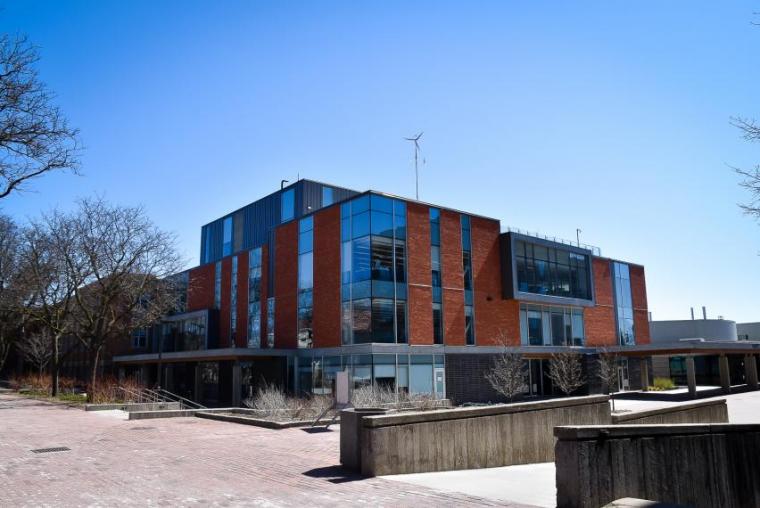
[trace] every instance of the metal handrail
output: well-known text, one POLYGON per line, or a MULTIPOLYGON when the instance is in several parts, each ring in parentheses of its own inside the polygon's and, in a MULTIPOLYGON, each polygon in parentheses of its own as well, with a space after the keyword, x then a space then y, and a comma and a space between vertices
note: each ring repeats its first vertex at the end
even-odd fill
POLYGON ((562 238, 551 236, 537 232, 532 232, 505 225, 501 229, 503 233, 510 232, 558 243, 590 250, 594 256, 601 256, 601 249, 596 246, 575 241, 567 240, 562 238))
POLYGON ((167 398, 172 398, 172 401, 180 402, 182 405, 186 406, 190 409, 207 409, 206 407, 194 401, 185 398, 162 388, 158 388, 158 392, 167 398))

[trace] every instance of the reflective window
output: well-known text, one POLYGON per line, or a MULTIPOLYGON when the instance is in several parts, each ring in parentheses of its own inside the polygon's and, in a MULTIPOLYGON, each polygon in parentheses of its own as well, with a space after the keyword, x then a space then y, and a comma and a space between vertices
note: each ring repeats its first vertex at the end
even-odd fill
POLYGON ((591 300, 590 274, 590 261, 587 255, 571 252, 560 248, 550 247, 518 240, 515 244, 515 258, 518 290, 522 292, 591 300))
POLYGON ((297 335, 299 348, 311 348, 313 344, 313 255, 313 218, 310 216, 299 220, 299 245, 298 274, 298 312, 297 335))
POLYGON ((618 340, 621 345, 635 345, 635 335, 633 309, 629 266, 625 263, 613 262, 613 268, 615 295, 616 317, 618 332, 618 340))
POLYGON ((275 298, 270 296, 267 300, 267 345, 270 349, 274 347, 275 339, 275 298))
POLYGON ((261 293, 262 271, 262 252, 260 247, 249 251, 248 303, 248 347, 257 348, 261 346, 261 293))
POLYGON ((374 342, 389 343, 406 341, 406 248, 405 243, 406 207, 403 202, 375 194, 368 194, 341 204, 341 261, 342 343, 346 344, 374 342))
POLYGON ((432 302, 441 303, 442 293, 441 289, 442 285, 441 259, 440 244, 440 210, 436 208, 429 208, 430 227, 431 257, 431 274, 432 296, 432 302))
POLYGON ((291 188, 281 193, 281 222, 285 222, 293 219, 295 215, 295 189, 291 188))
POLYGON ((465 305, 464 309, 465 311, 465 337, 467 345, 475 345, 475 339, 474 320, 473 307, 470 305, 465 305))
POLYGON ((537 346, 544 345, 567 346, 584 346, 585 336, 583 312, 582 308, 533 305, 520 304, 520 319, 522 343, 528 345, 537 346))
POLYGON ((163 322, 161 325, 161 346, 163 352, 200 350, 208 348, 206 339, 207 329, 206 314, 203 315, 163 322))
POLYGON ((237 291, 238 285, 237 281, 238 269, 238 257, 233 255, 231 262, 232 266, 231 277, 230 313, 230 347, 235 347, 235 343, 237 326, 237 291))
POLYGON ((215 273, 214 296, 214 307, 218 310, 221 306, 221 290, 222 268, 222 262, 218 260, 215 264, 215 273))

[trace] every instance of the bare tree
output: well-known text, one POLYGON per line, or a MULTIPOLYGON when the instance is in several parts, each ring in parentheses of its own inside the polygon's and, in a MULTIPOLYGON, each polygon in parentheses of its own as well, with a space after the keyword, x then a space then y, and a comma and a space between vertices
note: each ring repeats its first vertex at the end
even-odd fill
POLYGON ((45 368, 51 360, 53 352, 51 345, 51 338, 48 329, 43 329, 42 331, 28 334, 19 343, 19 348, 24 354, 25 359, 37 368, 39 376, 42 377, 45 368))
POLYGON ((25 322, 24 304, 28 295, 26 289, 18 253, 21 241, 21 231, 9 217, 0 215, 0 372, 3 367, 10 351, 21 336, 25 322))
POLYGON ((96 383, 99 361, 107 343, 127 340, 132 330, 153 325, 172 309, 176 308, 179 296, 176 279, 169 276, 181 270, 183 262, 176 248, 176 237, 155 227, 141 208, 111 206, 101 199, 80 201, 78 211, 70 216, 68 224, 73 234, 73 243, 62 254, 70 278, 79 282, 73 294, 72 311, 72 333, 89 353, 90 383, 89 398, 96 383))
POLYGON ((619 360, 617 354, 609 352, 607 349, 603 348, 600 352, 597 362, 598 371, 597 373, 599 378, 603 384, 607 393, 610 394, 610 398, 612 402, 612 410, 615 411, 615 407, 614 392, 618 385, 618 368, 619 360))
POLYGON ((582 362, 582 358, 580 354, 567 352, 556 353, 551 355, 549 371, 549 377, 555 386, 561 390, 566 396, 579 388, 584 385, 586 381, 583 373, 582 362))
POLYGON ((0 36, 0 199, 22 188, 27 181, 52 171, 68 169, 74 171, 78 169, 80 148, 77 141, 78 131, 70 127, 58 108, 52 104, 53 97, 44 84, 39 80, 35 65, 39 58, 36 48, 23 36, 6 35, 0 36))
POLYGON ((67 339, 73 330, 72 311, 75 291, 84 281, 76 275, 80 274, 83 263, 80 256, 76 256, 78 260, 77 270, 70 270, 65 260, 68 252, 74 257, 70 250, 74 243, 74 230, 70 218, 58 212, 53 212, 34 222, 25 231, 23 248, 21 252, 25 269, 25 278, 33 296, 28 306, 29 319, 32 324, 46 333, 49 339, 48 345, 51 352, 51 387, 52 397, 59 393, 59 381, 61 368, 66 358, 74 349, 76 342, 67 339))
POLYGON ((506 335, 502 329, 499 333, 499 340, 505 350, 494 358, 492 364, 491 368, 484 376, 494 390, 505 397, 512 403, 514 397, 525 390, 525 362, 521 354, 510 351, 506 335))

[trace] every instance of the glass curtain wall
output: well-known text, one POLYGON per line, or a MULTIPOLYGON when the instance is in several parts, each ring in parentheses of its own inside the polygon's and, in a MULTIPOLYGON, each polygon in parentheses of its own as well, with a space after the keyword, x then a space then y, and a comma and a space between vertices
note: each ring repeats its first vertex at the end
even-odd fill
POLYGON ((299 348, 310 348, 313 344, 313 217, 309 216, 299 221, 299 239, 298 246, 299 250, 298 269, 298 310, 297 335, 299 348))
POLYGON ((237 279, 238 271, 238 257, 233 255, 231 262, 232 266, 231 273, 231 281, 230 288, 231 286, 230 309, 230 347, 235 347, 235 343, 237 328, 237 295, 238 283, 237 279))
POLYGON ((261 344, 261 292, 262 270, 262 253, 261 248, 256 248, 249 251, 248 303, 248 341, 247 343, 249 348, 259 348, 261 344))
POLYGON ((295 189, 291 188, 281 193, 281 222, 286 222, 293 219, 295 215, 295 189))
POLYGON ((616 314, 619 344, 624 345, 635 345, 635 335, 629 266, 625 263, 613 262, 616 314))
POLYGON ((221 292, 222 270, 222 262, 218 260, 215 264, 215 271, 214 294, 214 307, 219 310, 221 306, 221 292))
POLYGON ((161 324, 161 342, 163 352, 203 350, 207 348, 206 334, 207 330, 206 315, 202 315, 179 320, 167 321, 161 324))
POLYGON ((333 356, 323 356, 318 354, 310 358, 301 358, 299 362, 298 377, 299 389, 302 393, 309 392, 316 394, 334 394, 337 371, 348 370, 351 384, 354 389, 372 385, 397 394, 420 394, 433 395, 437 398, 445 398, 445 364, 443 355, 374 354, 333 356))
POLYGON ((563 346, 583 346, 585 342, 585 332, 583 312, 580 308, 532 305, 520 304, 520 320, 522 344, 536 346, 546 345, 563 346))
POLYGON ((374 194, 367 194, 341 205, 341 228, 342 344, 377 343, 403 343, 407 342, 406 311, 406 207, 405 202, 374 194))
POLYGON ((515 244, 515 252, 518 286, 519 291, 553 296, 568 297, 591 300, 589 256, 562 249, 550 247, 518 240, 515 244))
POLYGON ((440 245, 440 210, 436 208, 430 208, 429 212, 431 244, 431 271, 433 326, 433 338, 434 344, 443 344, 443 326, 442 303, 442 271, 440 245))
POLYGON ((465 299, 465 337, 467 345, 475 345, 474 313, 473 304, 473 284, 472 261, 471 229, 470 222, 470 217, 466 215, 461 215, 461 229, 463 260, 464 293, 465 299))
POLYGON ((230 215, 230 217, 226 217, 223 221, 223 242, 222 255, 223 257, 228 256, 232 253, 233 239, 233 219, 230 215))
POLYGON ((275 337, 275 298, 270 296, 267 300, 267 347, 272 348, 274 347, 275 337))

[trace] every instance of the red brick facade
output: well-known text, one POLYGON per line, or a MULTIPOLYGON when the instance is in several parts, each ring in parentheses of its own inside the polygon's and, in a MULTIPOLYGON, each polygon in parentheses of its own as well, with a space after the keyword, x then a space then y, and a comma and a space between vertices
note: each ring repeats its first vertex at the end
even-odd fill
POLYGON ((215 263, 210 263, 190 270, 188 274, 187 310, 190 312, 214 307, 214 293, 215 263))
POLYGON ((409 343, 415 345, 428 345, 433 344, 432 292, 430 221, 429 216, 429 207, 409 202, 407 206, 407 259, 408 295, 408 327, 409 343))
MULTIPOLYGON (((471 216, 474 321, 476 346, 496 346, 504 342, 515 347, 521 344, 519 311, 520 301, 503 298, 500 235, 500 224, 496 220, 471 216)), ((314 271, 313 348, 341 346, 341 276, 340 207, 334 206, 314 213, 314 271)), ((409 201, 407 205, 407 314, 408 342, 412 345, 433 345, 433 335, 429 206, 409 201)), ((464 289, 462 257, 461 219, 458 212, 443 209, 440 216, 444 344, 452 346, 465 345, 464 289)), ((274 235, 276 262, 274 273, 275 309, 275 348, 297 348, 298 220, 276 227, 274 235)), ((591 347, 618 344, 615 317, 612 260, 596 257, 592 259, 595 306, 584 309, 586 344, 591 347)), ((214 308, 215 263, 209 263, 189 271, 188 311, 214 308)), ((630 264, 630 275, 637 345, 650 343, 645 275, 643 266, 630 264)), ((249 258, 246 250, 238 254, 238 281, 236 346, 246 348, 248 337, 248 288, 249 258)), ((218 315, 219 347, 228 347, 230 338, 231 256, 222 260, 221 303, 218 315)), ((262 245, 261 346, 267 347, 267 309, 269 266, 269 244, 262 245)))
POLYGON ((277 260, 275 264, 274 277, 275 312, 275 348, 297 348, 297 294, 298 266, 298 221, 292 221, 275 229, 275 255, 277 260))
POLYGON ((501 267, 499 238, 500 234, 500 226, 498 221, 475 217, 471 217, 472 256, 476 345, 501 345, 502 338, 510 345, 516 346, 520 344, 519 301, 502 299, 502 290, 501 267))
POLYGON ((315 255, 313 259, 314 286, 313 297, 313 347, 336 347, 341 345, 341 298, 340 207, 334 206, 314 215, 314 249, 315 255))
POLYGON ((593 258, 592 265, 593 269, 596 306, 584 309, 584 322, 586 338, 586 345, 593 346, 613 345, 617 344, 617 336, 615 320, 613 284, 612 268, 610 260, 603 258, 593 258))
POLYGON ((634 311, 634 327, 636 344, 649 344, 651 341, 649 327, 648 306, 647 301, 645 275, 643 266, 630 264, 629 268, 631 284, 632 300, 634 311))
POLYGON ((442 290, 443 312, 444 344, 449 345, 465 345, 464 289, 461 230, 460 214, 449 210, 441 210, 440 222, 441 238, 442 290))

